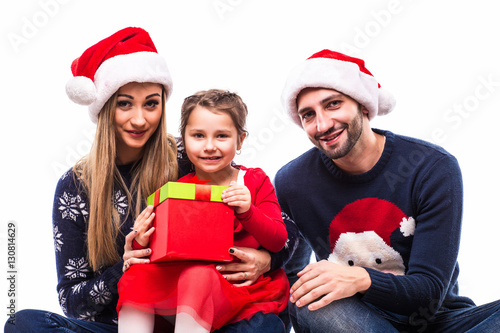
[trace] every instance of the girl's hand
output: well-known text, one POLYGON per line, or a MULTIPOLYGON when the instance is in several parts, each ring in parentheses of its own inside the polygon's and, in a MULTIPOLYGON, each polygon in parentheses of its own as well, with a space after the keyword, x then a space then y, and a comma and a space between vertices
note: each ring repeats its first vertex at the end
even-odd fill
POLYGON ((240 214, 244 213, 250 209, 251 203, 251 196, 250 192, 246 186, 240 184, 236 184, 236 182, 232 181, 230 183, 230 187, 226 189, 222 192, 222 196, 223 202, 229 205, 234 207, 236 214, 240 214))
POLYGON ((250 286, 263 274, 269 271, 271 266, 271 256, 267 250, 242 247, 232 247, 229 251, 232 255, 240 259, 242 261, 238 263, 219 264, 215 267, 223 276, 226 280, 232 283, 236 286, 250 286))
POLYGON ((155 215, 153 211, 154 207, 150 205, 143 210, 139 215, 134 223, 133 230, 137 231, 135 238, 136 242, 143 247, 147 247, 149 243, 149 238, 156 228, 152 227, 152 226, 155 215))
POLYGON ((151 254, 151 250, 148 248, 138 250, 134 250, 132 246, 132 242, 138 233, 135 229, 126 236, 125 241, 123 260, 124 260, 123 271, 124 272, 129 269, 131 265, 136 264, 148 264, 150 261, 146 258, 151 254))

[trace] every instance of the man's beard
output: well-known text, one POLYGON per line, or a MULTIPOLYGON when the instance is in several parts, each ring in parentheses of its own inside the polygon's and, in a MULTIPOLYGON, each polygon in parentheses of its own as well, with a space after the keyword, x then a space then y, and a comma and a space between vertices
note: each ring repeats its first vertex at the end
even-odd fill
POLYGON ((363 131, 363 114, 360 109, 356 117, 351 124, 343 124, 337 128, 333 127, 324 132, 320 134, 316 135, 312 141, 318 149, 331 159, 335 160, 344 157, 351 151, 358 141, 363 131), (347 134, 347 139, 345 143, 337 143, 342 145, 337 148, 333 149, 326 149, 320 142, 321 137, 343 129, 347 134))

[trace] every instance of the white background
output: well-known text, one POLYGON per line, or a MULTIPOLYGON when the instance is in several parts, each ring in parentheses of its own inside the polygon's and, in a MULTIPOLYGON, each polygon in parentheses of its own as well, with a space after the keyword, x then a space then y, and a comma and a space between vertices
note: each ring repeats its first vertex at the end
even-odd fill
POLYGON ((339 50, 364 59, 367 67, 385 88, 392 91, 398 102, 393 114, 373 119, 372 126, 432 141, 443 146, 457 157, 462 167, 465 190, 463 234, 459 260, 461 265, 461 293, 471 297, 479 304, 499 299, 498 268, 500 220, 497 209, 499 205, 498 138, 500 95, 499 37, 500 25, 494 2, 486 0, 468 1, 391 1, 387 0, 343 1, 265 1, 261 0, 119 1, 24 0, 4 2, 0 5, 1 98, 0 247, 0 304, 7 316, 8 295, 7 270, 7 222, 14 221, 16 225, 17 274, 16 299, 17 310, 28 308, 45 309, 61 313, 57 298, 51 219, 53 195, 58 177, 89 150, 95 125, 89 121, 86 108, 72 103, 65 94, 64 86, 70 75, 70 62, 94 43, 127 26, 140 26, 149 31, 160 53, 166 57, 174 82, 173 95, 167 104, 169 132, 177 134, 179 109, 183 98, 199 90, 213 88, 229 89, 240 94, 249 107, 248 127, 250 135, 237 162, 250 166, 261 166, 272 178, 280 166, 311 147, 304 133, 281 114, 280 95, 285 79, 292 68, 314 53, 324 48, 339 50))

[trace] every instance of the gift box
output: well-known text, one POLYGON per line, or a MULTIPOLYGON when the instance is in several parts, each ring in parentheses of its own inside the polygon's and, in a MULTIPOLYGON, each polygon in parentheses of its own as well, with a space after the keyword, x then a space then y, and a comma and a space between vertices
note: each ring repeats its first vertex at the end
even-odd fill
POLYGON ((147 198, 148 205, 153 205, 155 214, 154 223, 155 230, 150 238, 150 247, 152 251, 150 262, 178 261, 183 260, 232 261, 232 256, 227 252, 233 245, 234 210, 222 202, 221 196, 222 192, 228 186, 205 185, 188 183, 168 182, 154 193, 147 198))

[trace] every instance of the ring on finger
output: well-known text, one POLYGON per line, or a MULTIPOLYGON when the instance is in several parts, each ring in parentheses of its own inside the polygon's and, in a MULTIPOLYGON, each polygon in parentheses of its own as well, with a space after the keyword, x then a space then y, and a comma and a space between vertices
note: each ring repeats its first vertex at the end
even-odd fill
POLYGON ((244 280, 247 280, 247 272, 243 272, 244 274, 244 280))

